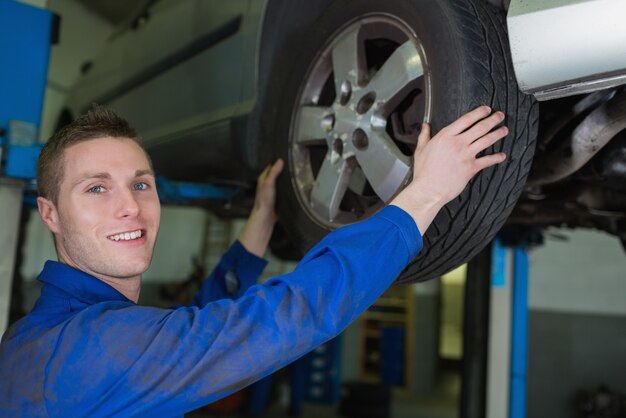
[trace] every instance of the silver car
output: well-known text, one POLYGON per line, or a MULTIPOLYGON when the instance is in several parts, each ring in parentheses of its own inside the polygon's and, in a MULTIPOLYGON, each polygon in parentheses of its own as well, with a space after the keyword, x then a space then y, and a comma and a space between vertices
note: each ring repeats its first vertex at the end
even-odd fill
MULTIPOLYGON (((519 240, 531 229, 557 225, 597 227, 625 238, 626 190, 625 95, 626 73, 626 3, 622 0, 390 0, 368 1, 344 0, 150 0, 144 10, 116 32, 95 62, 84 65, 82 79, 77 83, 59 119, 60 126, 86 110, 94 102, 113 107, 141 131, 157 172, 172 179, 241 186, 241 199, 229 202, 230 210, 245 209, 258 171, 279 155, 288 163, 279 183, 278 212, 291 247, 301 253, 334 228, 368 218, 394 196, 410 177, 413 152, 422 120, 430 121, 435 131, 481 103, 506 112, 510 134, 491 151, 506 151, 508 162, 479 174, 464 192, 438 215, 425 237, 424 249, 400 277, 401 282, 433 279, 473 257, 507 222, 519 240)), ((206 203, 223 214, 224 206, 206 203)))

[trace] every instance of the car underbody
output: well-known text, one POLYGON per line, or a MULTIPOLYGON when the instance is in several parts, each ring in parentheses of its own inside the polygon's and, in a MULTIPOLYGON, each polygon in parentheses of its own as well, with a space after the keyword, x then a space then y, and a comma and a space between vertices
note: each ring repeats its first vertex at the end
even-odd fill
POLYGON ((538 139, 536 157, 527 183, 515 209, 507 221, 508 225, 544 228, 550 226, 597 228, 622 238, 626 233, 626 92, 621 88, 541 103, 538 139))

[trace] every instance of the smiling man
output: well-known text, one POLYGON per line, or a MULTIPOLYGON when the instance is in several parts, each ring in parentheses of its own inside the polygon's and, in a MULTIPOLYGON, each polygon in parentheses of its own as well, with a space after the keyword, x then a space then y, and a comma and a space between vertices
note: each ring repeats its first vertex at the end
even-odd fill
POLYGON ((41 195, 38 200, 39 211, 43 220, 55 237, 59 262, 96 277, 118 290, 129 299, 136 301, 140 290, 140 276, 149 266, 159 226, 160 208, 155 188, 154 174, 144 152, 130 134, 117 137, 107 136, 77 143, 68 147, 60 157, 54 151, 42 153, 42 169, 40 185, 41 195), (61 171, 49 177, 43 171, 48 168, 61 171), (60 181, 54 184, 57 175, 60 181))
POLYGON ((160 211, 151 164, 134 129, 112 112, 98 106, 56 134, 45 146, 38 165, 39 209, 41 217, 54 236, 59 262, 48 261, 38 279, 43 282, 42 293, 33 311, 7 331, 0 346, 0 416, 46 417, 179 416, 247 385, 280 368, 341 332, 382 294, 421 249, 421 236, 443 205, 458 195, 478 171, 504 161, 504 154, 475 157, 507 134, 506 128, 493 129, 504 120, 504 114, 482 107, 468 113, 430 139, 428 124, 423 126, 415 156, 413 181, 384 209, 368 220, 330 233, 304 257, 294 272, 273 279, 262 285, 254 285, 265 264, 263 257, 275 222, 275 181, 283 166, 280 160, 260 174, 254 208, 240 236, 203 285, 191 306, 162 309, 137 305, 142 273, 148 268, 158 232, 160 211))

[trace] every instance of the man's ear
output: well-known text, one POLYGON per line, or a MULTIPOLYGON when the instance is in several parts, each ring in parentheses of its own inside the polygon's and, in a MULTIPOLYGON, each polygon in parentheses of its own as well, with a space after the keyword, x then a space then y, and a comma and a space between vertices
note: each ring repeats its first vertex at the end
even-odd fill
POLYGON ((60 232, 59 223, 59 219, 57 210, 55 205, 49 200, 43 197, 38 197, 37 200, 38 210, 43 222, 52 233, 55 234, 60 232))

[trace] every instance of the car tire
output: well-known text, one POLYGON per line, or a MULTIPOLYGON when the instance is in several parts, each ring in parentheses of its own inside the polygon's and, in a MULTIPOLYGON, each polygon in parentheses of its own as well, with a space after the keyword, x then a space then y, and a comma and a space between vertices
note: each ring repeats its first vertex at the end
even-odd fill
MULTIPOLYGON (((424 236, 424 247, 399 278, 397 282, 412 282, 436 278, 472 258, 492 239, 504 223, 520 195, 531 165, 536 137, 538 109, 535 101, 518 90, 511 62, 503 13, 481 0, 407 0, 361 1, 337 0, 332 2, 306 27, 281 34, 287 39, 272 58, 272 74, 261 88, 262 106, 261 141, 271 141, 275 155, 287 161, 285 171, 278 181, 278 214, 291 240, 303 254, 331 230, 366 218, 383 207, 409 180, 411 159, 421 120, 430 121, 434 133, 468 111, 484 103, 504 112, 509 132, 507 137, 489 149, 488 153, 503 151, 508 155, 505 163, 481 172, 462 193, 439 213, 424 236)), ((307 14, 305 6, 292 12, 307 14)))

